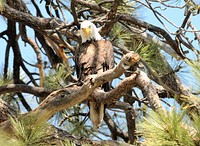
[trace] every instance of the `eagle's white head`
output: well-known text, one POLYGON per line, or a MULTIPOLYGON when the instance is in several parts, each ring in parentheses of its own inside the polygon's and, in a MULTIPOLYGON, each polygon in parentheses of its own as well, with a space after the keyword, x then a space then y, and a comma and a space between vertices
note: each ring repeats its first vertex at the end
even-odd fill
POLYGON ((87 20, 84 20, 81 24, 80 28, 80 32, 82 40, 82 43, 86 42, 87 40, 89 41, 93 39, 96 40, 101 40, 102 38, 98 31, 98 30, 95 25, 91 22, 87 20))

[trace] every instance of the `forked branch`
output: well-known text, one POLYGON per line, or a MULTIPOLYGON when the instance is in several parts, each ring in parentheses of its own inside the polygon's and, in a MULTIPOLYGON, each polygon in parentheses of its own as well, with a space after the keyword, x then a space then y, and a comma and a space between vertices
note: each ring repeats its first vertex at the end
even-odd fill
MULTIPOLYGON (((56 112, 72 107, 77 104, 88 98, 88 96, 92 94, 96 88, 100 86, 106 82, 110 81, 122 75, 127 67, 133 65, 139 61, 140 60, 140 56, 134 52, 130 52, 123 56, 123 57, 118 65, 114 68, 110 70, 104 72, 100 74, 94 75, 89 76, 88 80, 77 90, 77 86, 73 86, 71 87, 60 89, 51 93, 36 109, 30 112, 23 116, 23 118, 28 119, 33 119, 34 124, 45 122, 51 118, 56 112)), ((10 133, 10 129, 9 131, 8 128, 11 123, 9 121, 3 124, 5 125, 1 127, 10 133)))

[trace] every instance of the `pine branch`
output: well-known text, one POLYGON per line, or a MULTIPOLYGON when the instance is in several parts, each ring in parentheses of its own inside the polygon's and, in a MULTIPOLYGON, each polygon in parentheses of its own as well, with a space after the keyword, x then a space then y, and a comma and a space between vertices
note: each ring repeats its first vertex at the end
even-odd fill
POLYGON ((81 137, 71 135, 68 132, 51 125, 44 124, 44 125, 41 124, 32 126, 30 121, 32 120, 30 119, 27 121, 18 117, 18 119, 14 119, 17 117, 17 113, 15 109, 7 104, 7 103, 0 99, 0 126, 3 126, 2 122, 9 120, 12 116, 12 126, 9 128, 14 127, 14 132, 6 136, 3 134, 6 134, 1 131, 0 132, 0 137, 1 139, 0 144, 2 144, 7 145, 8 143, 12 145, 14 144, 18 146, 18 143, 20 146, 25 143, 27 144, 28 143, 32 145, 36 145, 38 144, 43 145, 47 144, 49 145, 53 144, 60 145, 65 144, 66 140, 70 141, 71 143, 84 146, 84 144, 100 146, 105 144, 108 146, 113 146, 113 144, 117 146, 124 145, 130 146, 130 145, 123 142, 117 141, 107 141, 101 140, 103 141, 97 141, 81 137))
MULTIPOLYGON (((57 112, 61 110, 67 109, 84 100, 90 95, 94 92, 95 89, 106 82, 110 81, 113 79, 122 75, 127 67, 132 65, 139 61, 140 57, 136 54, 132 52, 130 52, 123 57, 118 65, 114 68, 110 70, 104 72, 100 74, 94 75, 89 76, 89 77, 79 90, 77 90, 76 86, 71 87, 58 90, 51 93, 36 109, 32 111, 25 115, 24 116, 23 118, 36 118, 36 120, 34 120, 34 124, 45 122, 50 118, 57 112)), ((7 127, 9 132, 8 127, 10 126, 3 126, 4 127, 3 129, 7 127)), ((8 121, 7 124, 11 124, 8 121)))
POLYGON ((119 128, 114 121, 113 121, 108 112, 105 111, 104 120, 108 126, 111 132, 111 135, 113 140, 117 140, 117 137, 121 137, 125 142, 128 142, 128 138, 129 139, 127 134, 125 133, 120 129, 119 128))
MULTIPOLYGON (((143 28, 152 32, 156 34, 159 34, 163 36, 161 37, 164 37, 167 43, 168 44, 169 44, 174 51, 183 59, 185 59, 186 58, 182 51, 183 50, 178 49, 179 47, 176 41, 174 41, 168 33, 164 30, 163 29, 153 25, 141 20, 139 20, 135 18, 130 15, 124 14, 117 14, 116 17, 117 20, 120 20, 133 25, 136 26, 143 28)), ((78 3, 84 6, 88 7, 93 10, 97 10, 100 11, 99 6, 96 4, 84 2, 80 0, 77 0, 77 4, 78 3)))
POLYGON ((8 85, 0 86, 0 94, 15 92, 18 92, 29 93, 39 97, 45 97, 47 96, 52 92, 54 91, 50 89, 46 89, 42 87, 36 87, 23 84, 10 84, 8 85))
POLYGON ((114 25, 117 21, 116 17, 117 11, 117 9, 121 4, 122 3, 124 2, 121 0, 114 0, 114 1, 110 10, 107 14, 107 18, 106 18, 109 22, 104 25, 101 30, 101 34, 104 35, 108 34, 113 27, 114 25))

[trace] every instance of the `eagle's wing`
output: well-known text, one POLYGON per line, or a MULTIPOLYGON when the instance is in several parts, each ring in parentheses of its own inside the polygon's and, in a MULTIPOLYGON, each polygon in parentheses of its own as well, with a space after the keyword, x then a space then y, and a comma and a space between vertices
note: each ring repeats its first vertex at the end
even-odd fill
POLYGON ((108 69, 110 69, 114 68, 114 53, 112 43, 110 41, 106 41, 105 44, 105 48, 104 46, 106 53, 107 51, 106 58, 106 64, 108 65, 108 69))
MULTIPOLYGON (((105 56, 105 61, 103 71, 105 71, 113 68, 114 66, 114 56, 112 43, 109 41, 103 41, 101 45, 102 45, 103 48, 101 50, 106 53, 105 56)), ((111 82, 108 82, 104 84, 103 83, 102 88, 105 90, 103 91, 108 91, 110 90, 111 82)))

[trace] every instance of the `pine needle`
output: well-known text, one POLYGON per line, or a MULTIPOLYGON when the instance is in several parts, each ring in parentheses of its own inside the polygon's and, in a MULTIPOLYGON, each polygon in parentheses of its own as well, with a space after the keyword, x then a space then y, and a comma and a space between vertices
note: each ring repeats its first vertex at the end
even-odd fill
POLYGON ((0 0, 0 12, 4 10, 4 6, 6 2, 6 0, 0 0))
POLYGON ((198 61, 193 61, 185 60, 188 65, 190 65, 190 66, 192 69, 192 73, 194 77, 196 80, 195 84, 196 82, 196 89, 194 89, 196 93, 196 94, 200 94, 200 62, 198 61))
POLYGON ((10 136, 9 139, 8 143, 10 143, 14 145, 25 146, 33 146, 31 145, 38 146, 47 145, 46 140, 45 142, 46 138, 51 134, 49 133, 47 133, 47 129, 48 125, 46 124, 42 124, 34 125, 34 126, 32 125, 33 121, 30 120, 26 121, 23 119, 16 119, 12 118, 9 120, 11 120, 14 130, 14 137, 13 134, 11 138, 10 136))
POLYGON ((46 88, 57 89, 61 87, 64 87, 67 83, 66 84, 66 79, 69 75, 69 72, 67 72, 65 67, 66 66, 62 65, 57 69, 59 70, 54 71, 56 70, 50 70, 48 75, 46 75, 44 83, 44 85, 46 88))
POLYGON ((152 69, 157 72, 161 76, 169 72, 169 68, 167 64, 166 62, 165 64, 163 57, 160 52, 160 50, 156 44, 152 43, 151 43, 147 45, 142 48, 138 49, 137 52, 138 53, 142 56, 140 57, 143 58, 152 69))
MULTIPOLYGON (((144 145, 153 146, 187 146, 195 146, 194 138, 191 135, 189 131, 186 127, 187 127, 188 123, 186 115, 187 111, 185 111, 177 112, 176 110, 172 109, 173 110, 169 112, 161 113, 151 112, 149 116, 146 119, 145 117, 143 122, 141 125, 141 133, 143 133, 144 143, 144 145)), ((195 121, 198 122, 200 121, 195 121)))

